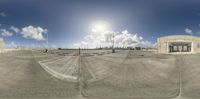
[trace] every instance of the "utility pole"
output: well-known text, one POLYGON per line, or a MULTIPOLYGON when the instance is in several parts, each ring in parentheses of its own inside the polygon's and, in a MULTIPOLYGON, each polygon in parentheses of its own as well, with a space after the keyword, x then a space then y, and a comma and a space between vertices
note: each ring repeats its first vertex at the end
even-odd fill
POLYGON ((46 43, 46 48, 45 46, 44 44, 45 51, 43 52, 47 53, 48 51, 48 34, 47 32, 46 43))
POLYGON ((114 45, 115 43, 114 38, 115 36, 113 31, 112 39, 113 37, 112 44, 113 42, 112 47, 112 53, 115 53, 114 45))
POLYGON ((49 44, 47 43, 49 43, 48 38, 48 34, 47 32, 47 37, 46 41, 47 47, 47 49, 49 44))
POLYGON ((80 47, 79 49, 79 57, 81 53, 80 51, 80 47))

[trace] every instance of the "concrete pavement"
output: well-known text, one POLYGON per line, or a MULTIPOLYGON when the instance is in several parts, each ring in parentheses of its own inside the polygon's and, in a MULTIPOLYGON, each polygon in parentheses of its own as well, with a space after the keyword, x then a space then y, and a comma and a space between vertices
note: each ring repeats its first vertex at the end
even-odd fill
POLYGON ((33 58, 28 50, 28 52, 24 52, 27 57, 25 59, 22 55, 22 57, 12 57, 11 55, 7 56, 3 54, 0 55, 0 98, 73 98, 78 96, 78 88, 77 83, 68 82, 60 80, 54 77, 45 71, 37 62, 34 57, 33 58))

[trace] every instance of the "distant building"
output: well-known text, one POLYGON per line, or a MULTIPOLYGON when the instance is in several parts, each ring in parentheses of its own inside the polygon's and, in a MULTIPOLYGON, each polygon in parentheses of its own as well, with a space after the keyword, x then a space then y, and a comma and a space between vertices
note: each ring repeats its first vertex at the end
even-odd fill
POLYGON ((181 54, 200 53, 200 38, 198 37, 187 35, 170 35, 172 36, 167 36, 161 37, 157 39, 157 43, 158 53, 171 54, 169 53, 176 54, 181 54))

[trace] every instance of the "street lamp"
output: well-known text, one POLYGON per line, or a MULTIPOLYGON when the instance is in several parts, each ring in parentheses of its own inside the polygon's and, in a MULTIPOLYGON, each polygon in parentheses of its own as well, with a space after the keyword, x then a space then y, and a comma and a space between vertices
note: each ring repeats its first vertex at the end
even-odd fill
POLYGON ((48 47, 49 44, 47 43, 49 43, 48 38, 48 32, 47 35, 47 41, 46 39, 47 49, 48 47))
POLYGON ((112 44, 113 42, 112 47, 112 53, 115 53, 114 44, 115 44, 114 40, 114 36, 115 38, 114 31, 112 37, 113 39, 112 44))

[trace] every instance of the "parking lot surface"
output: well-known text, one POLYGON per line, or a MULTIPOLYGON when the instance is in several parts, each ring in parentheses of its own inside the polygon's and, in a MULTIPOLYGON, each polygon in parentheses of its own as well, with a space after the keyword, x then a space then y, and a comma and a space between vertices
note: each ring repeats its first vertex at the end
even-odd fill
POLYGON ((112 98, 149 99, 198 99, 200 96, 200 77, 198 76, 200 72, 199 62, 200 56, 199 54, 191 55, 174 55, 156 54, 155 52, 143 51, 121 50, 117 50, 116 53, 110 53, 110 51, 96 50, 82 51, 81 55, 78 55, 78 50, 63 51, 55 50, 45 53, 39 50, 24 50, 20 51, 15 51, 7 53, 1 53, 0 56, 0 98, 73 98, 77 99, 82 98, 88 98, 97 99, 101 98, 108 99, 112 98), (64 75, 66 77, 72 77, 73 81, 69 79, 63 79, 55 75, 55 73, 64 75), (55 72, 51 73, 43 67, 45 66, 55 72))

